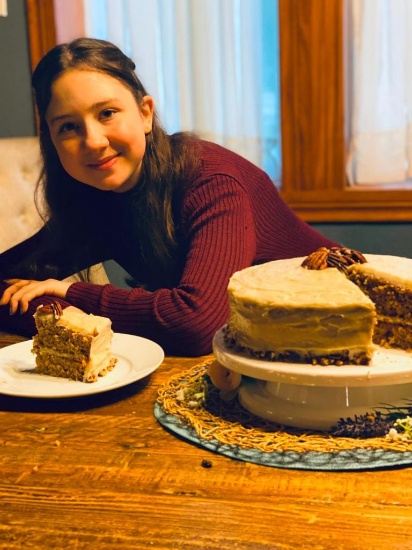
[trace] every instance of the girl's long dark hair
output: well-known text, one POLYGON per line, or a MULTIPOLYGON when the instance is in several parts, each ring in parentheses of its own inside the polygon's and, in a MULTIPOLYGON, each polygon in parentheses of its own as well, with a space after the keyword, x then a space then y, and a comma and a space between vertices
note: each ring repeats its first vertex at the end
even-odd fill
MULTIPOLYGON (((56 46, 43 57, 33 73, 32 82, 39 118, 40 142, 44 165, 42 175, 36 192, 37 200, 45 199, 45 216, 57 243, 86 233, 96 223, 104 224, 104 220, 94 219, 103 213, 98 204, 107 202, 109 192, 103 192, 75 180, 64 170, 52 141, 46 119, 46 114, 51 98, 53 82, 67 70, 76 69, 94 70, 116 78, 130 90, 139 106, 147 92, 136 75, 134 62, 110 42, 94 39, 80 38, 69 43, 56 46)), ((156 113, 154 113, 152 129, 146 136, 146 150, 143 158, 141 175, 135 193, 131 194, 130 230, 139 252, 143 279, 165 271, 174 272, 178 259, 178 247, 174 215, 174 209, 180 195, 179 188, 186 176, 197 167, 197 155, 189 144, 193 142, 186 134, 167 135, 160 123, 156 113)))

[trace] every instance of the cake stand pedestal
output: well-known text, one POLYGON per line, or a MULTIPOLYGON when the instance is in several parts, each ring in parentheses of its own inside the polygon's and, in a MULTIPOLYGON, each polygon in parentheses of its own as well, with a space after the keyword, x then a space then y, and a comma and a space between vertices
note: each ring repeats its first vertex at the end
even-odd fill
POLYGON ((225 345, 222 328, 214 337, 213 350, 217 361, 227 368, 242 374, 242 383, 239 390, 239 399, 242 405, 252 413, 262 418, 284 425, 304 429, 328 431, 337 425, 340 418, 346 418, 387 409, 389 407, 406 407, 412 399, 412 354, 404 351, 377 347, 371 364, 367 366, 348 365, 336 366, 317 366, 305 364, 274 362, 251 358, 244 354, 236 353, 225 345))

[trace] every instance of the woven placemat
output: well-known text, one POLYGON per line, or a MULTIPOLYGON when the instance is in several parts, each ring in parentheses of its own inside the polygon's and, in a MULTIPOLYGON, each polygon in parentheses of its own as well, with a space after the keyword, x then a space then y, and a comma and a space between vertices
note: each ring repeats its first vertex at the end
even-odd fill
POLYGON ((233 458, 268 466, 288 468, 318 470, 358 470, 405 466, 412 464, 412 442, 399 440, 394 441, 384 437, 374 437, 366 439, 347 437, 335 437, 325 432, 304 431, 279 425, 265 420, 250 413, 241 406, 236 396, 230 400, 223 400, 219 391, 210 382, 207 372, 208 366, 212 361, 207 361, 179 374, 174 376, 160 388, 154 411, 155 416, 162 426, 183 438, 210 450, 233 458))

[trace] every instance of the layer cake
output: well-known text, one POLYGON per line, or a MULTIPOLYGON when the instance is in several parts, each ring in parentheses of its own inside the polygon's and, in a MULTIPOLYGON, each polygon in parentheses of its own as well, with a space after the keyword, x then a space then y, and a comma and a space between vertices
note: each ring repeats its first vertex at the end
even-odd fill
POLYGON ((111 348, 113 333, 110 319, 103 317, 86 314, 79 309, 71 306, 63 310, 56 301, 49 305, 39 307, 36 312, 35 317, 37 332, 33 339, 33 346, 32 350, 35 355, 36 366, 35 372, 48 375, 86 382, 96 382, 99 376, 103 376, 114 367, 117 359, 112 356, 111 348))
POLYGON ((329 365, 352 364, 366 365, 370 363, 376 344, 388 347, 397 347, 408 350, 412 349, 412 259, 388 256, 364 255, 346 248, 322 248, 306 258, 296 258, 271 262, 245 269, 234 274, 231 278, 228 287, 230 313, 225 332, 225 339, 228 346, 255 357, 269 360, 329 365))

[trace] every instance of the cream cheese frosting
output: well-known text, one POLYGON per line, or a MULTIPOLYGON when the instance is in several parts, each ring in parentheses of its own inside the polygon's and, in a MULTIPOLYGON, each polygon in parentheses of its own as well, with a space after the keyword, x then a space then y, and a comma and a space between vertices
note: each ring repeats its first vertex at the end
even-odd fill
POLYGON ((73 306, 68 306, 57 320, 57 324, 64 326, 69 329, 86 334, 87 335, 95 336, 104 331, 111 330, 111 322, 107 317, 96 316, 92 314, 86 314, 81 310, 73 306))
POLYGON ((368 263, 360 264, 354 264, 348 268, 348 272, 355 272, 359 271, 366 275, 368 274, 372 275, 376 278, 380 278, 396 286, 402 287, 409 290, 412 290, 412 259, 404 257, 400 257, 388 255, 382 255, 364 254, 365 257, 368 263))

